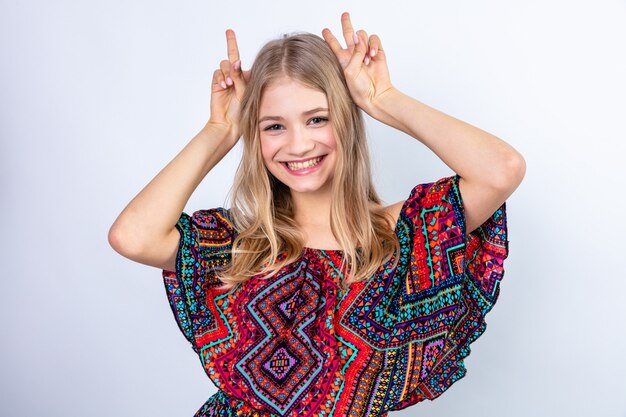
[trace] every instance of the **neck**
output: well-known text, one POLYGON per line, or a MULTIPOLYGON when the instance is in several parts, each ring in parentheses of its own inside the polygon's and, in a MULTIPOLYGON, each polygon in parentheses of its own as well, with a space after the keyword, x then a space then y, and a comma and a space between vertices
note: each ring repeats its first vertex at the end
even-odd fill
POLYGON ((309 193, 300 193, 291 191, 291 195, 294 207, 294 219, 299 226, 304 227, 316 226, 321 227, 330 227, 331 197, 330 192, 320 190, 319 192, 309 193))

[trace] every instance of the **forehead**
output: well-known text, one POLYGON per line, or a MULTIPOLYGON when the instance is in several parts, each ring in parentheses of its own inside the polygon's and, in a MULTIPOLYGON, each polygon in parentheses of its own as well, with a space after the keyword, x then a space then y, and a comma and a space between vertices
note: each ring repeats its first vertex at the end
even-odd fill
POLYGON ((328 103, 326 94, 322 91, 307 86, 301 82, 288 77, 282 77, 268 84, 261 97, 259 112, 261 117, 268 114, 289 113, 300 113, 316 107, 328 108, 328 103))

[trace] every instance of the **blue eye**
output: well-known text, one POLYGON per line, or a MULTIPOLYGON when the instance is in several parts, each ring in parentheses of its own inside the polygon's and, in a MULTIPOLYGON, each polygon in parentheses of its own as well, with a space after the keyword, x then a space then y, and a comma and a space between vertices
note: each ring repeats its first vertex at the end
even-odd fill
POLYGON ((318 117, 314 117, 310 119, 310 122, 314 124, 320 124, 328 121, 328 118, 319 116, 318 117))
POLYGON ((273 124, 268 126, 263 129, 265 131, 276 130, 280 130, 282 127, 282 125, 278 124, 273 124))

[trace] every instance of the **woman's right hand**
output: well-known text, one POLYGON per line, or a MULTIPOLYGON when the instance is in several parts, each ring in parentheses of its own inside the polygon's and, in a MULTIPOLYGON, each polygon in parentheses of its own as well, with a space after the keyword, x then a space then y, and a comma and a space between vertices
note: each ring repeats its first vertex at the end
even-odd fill
POLYGON ((241 62, 235 32, 230 28, 226 32, 228 59, 220 62, 220 68, 214 71, 212 82, 211 99, 211 113, 210 118, 205 128, 215 128, 224 132, 236 142, 240 137, 242 133, 240 115, 241 101, 244 94, 249 72, 241 70, 241 62))
POLYGON ((245 89, 248 72, 241 71, 239 55, 235 34, 232 30, 227 30, 228 59, 221 62, 220 69, 213 74, 211 98, 211 112, 210 119, 199 133, 155 176, 123 210, 109 230, 108 238, 111 245, 117 252, 134 261, 172 271, 176 269, 176 261, 181 235, 175 226, 191 195, 204 178, 238 141, 241 135, 240 108, 245 89))

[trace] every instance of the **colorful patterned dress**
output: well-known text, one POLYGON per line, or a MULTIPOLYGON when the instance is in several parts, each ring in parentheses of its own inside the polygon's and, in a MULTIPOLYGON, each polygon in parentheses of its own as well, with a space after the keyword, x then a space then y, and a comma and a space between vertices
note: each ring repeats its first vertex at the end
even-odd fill
POLYGON ((496 302, 508 247, 505 202, 480 227, 466 237, 463 205, 458 185, 459 175, 415 186, 402 207, 395 229, 401 246, 398 265, 392 269, 393 259, 381 266, 371 279, 342 288, 339 251, 305 248, 300 258, 269 279, 257 276, 231 290, 220 289, 214 270, 229 264, 228 252, 235 234, 226 209, 197 210, 191 217, 183 212, 177 224, 181 237, 175 272, 163 270, 162 274, 169 302, 180 329, 198 355, 207 374, 219 390, 198 411, 194 416, 296 416, 301 417, 356 416, 386 416, 389 411, 402 409, 426 399, 435 399, 466 374, 464 359, 470 352, 470 344, 485 331, 485 316, 496 302))

